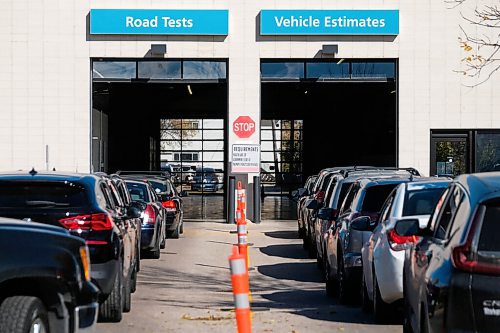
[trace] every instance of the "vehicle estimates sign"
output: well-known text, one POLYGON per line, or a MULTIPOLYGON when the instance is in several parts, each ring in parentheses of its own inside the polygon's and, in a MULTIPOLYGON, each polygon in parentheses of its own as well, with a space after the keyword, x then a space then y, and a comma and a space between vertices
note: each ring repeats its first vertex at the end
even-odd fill
POLYGON ((232 173, 260 173, 260 145, 244 144, 233 144, 231 152, 232 156, 232 167, 231 169, 232 173))
POLYGON ((125 34, 140 35, 228 35, 228 10, 176 10, 154 9, 91 9, 90 14, 90 34, 112 34, 121 35, 125 34))
POLYGON ((262 10, 260 14, 260 31, 261 35, 399 35, 399 10, 262 10))

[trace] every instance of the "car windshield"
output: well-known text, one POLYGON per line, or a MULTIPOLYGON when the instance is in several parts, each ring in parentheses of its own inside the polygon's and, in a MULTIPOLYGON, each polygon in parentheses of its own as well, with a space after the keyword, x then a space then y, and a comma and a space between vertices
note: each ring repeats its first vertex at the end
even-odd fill
POLYGON ((65 181, 60 181, 56 182, 52 181, 2 181, 0 184, 0 208, 15 208, 19 207, 28 208, 41 208, 64 207, 82 207, 88 205, 88 199, 86 195, 85 189, 81 184, 65 181))
POLYGON ((127 182, 127 187, 131 196, 132 201, 143 200, 141 201, 149 202, 149 197, 147 193, 147 188, 145 184, 135 183, 131 183, 127 182))
POLYGON ((436 204, 443 192, 444 192, 445 188, 433 188, 431 189, 423 189, 416 191, 408 191, 405 199, 403 210, 403 216, 428 215, 430 215, 436 204))

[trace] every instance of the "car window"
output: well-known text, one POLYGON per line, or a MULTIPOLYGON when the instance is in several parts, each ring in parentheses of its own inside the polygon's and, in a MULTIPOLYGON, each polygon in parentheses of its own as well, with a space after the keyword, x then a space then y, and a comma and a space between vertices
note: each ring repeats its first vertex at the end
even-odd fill
POLYGON ((123 207, 124 205, 116 188, 112 181, 108 181, 107 185, 108 185, 110 196, 113 202, 113 205, 119 207, 123 207))
POLYGON ((34 207, 80 207, 88 205, 88 200, 85 188, 79 184, 71 182, 14 181, 2 181, 0 184, 0 208, 21 207, 25 208, 34 207))
POLYGON ((132 200, 135 201, 141 200, 142 201, 149 202, 149 197, 146 185, 145 184, 137 183, 128 183, 127 181, 127 187, 130 194, 132 200))
MULTIPOLYGON (((352 184, 353 183, 347 182, 342 182, 338 199, 336 203, 336 207, 333 207, 334 203, 332 201, 331 208, 337 209, 336 208, 341 206, 345 199, 349 189, 352 184)), ((333 201, 336 198, 332 198, 333 201)))
POLYGON ((360 211, 363 212, 371 212, 376 213, 380 212, 381 208, 388 196, 391 192, 398 184, 389 184, 385 185, 377 185, 366 188, 364 198, 363 198, 360 211))
POLYGON ((499 240, 500 230, 500 201, 495 201, 485 205, 485 212, 483 216, 481 230, 478 245, 478 251, 484 251, 497 252, 500 256, 500 244, 499 240))
POLYGON ((102 193, 103 193, 106 204, 106 208, 110 209, 114 209, 115 207, 113 202, 111 198, 111 194, 109 189, 106 183, 104 182, 100 184, 101 189, 102 193))
POLYGON ((350 186, 347 194, 341 207, 340 214, 342 214, 351 210, 351 205, 359 190, 359 183, 355 182, 350 186))
POLYGON ((331 199, 332 195, 334 191, 332 190, 334 189, 338 179, 336 178, 338 177, 333 177, 329 183, 329 185, 326 192, 325 201, 329 203, 331 199))
POLYGON ((405 201, 403 207, 403 216, 427 215, 431 214, 431 213, 445 189, 446 188, 431 188, 427 189, 424 189, 409 191, 406 194, 405 201))
POLYGON ((438 239, 446 239, 448 235, 448 231, 457 210, 464 196, 462 192, 459 187, 455 186, 449 191, 449 195, 445 198, 439 210, 440 210, 439 214, 435 222, 435 226, 434 237, 438 239))
POLYGON ((397 190, 395 188, 387 198, 381 210, 380 220, 381 222, 385 222, 389 220, 390 214, 392 210, 393 205, 395 196, 396 196, 397 190))

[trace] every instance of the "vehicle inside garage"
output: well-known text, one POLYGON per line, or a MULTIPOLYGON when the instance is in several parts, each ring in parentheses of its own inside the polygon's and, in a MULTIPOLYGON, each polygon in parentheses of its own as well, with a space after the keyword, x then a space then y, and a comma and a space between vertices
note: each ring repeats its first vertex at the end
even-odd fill
POLYGON ((294 60, 272 60, 261 60, 261 126, 262 150, 261 165, 264 202, 263 208, 264 218, 285 219, 296 219, 295 205, 288 198, 291 191, 301 186, 307 177, 327 167, 353 165, 397 166, 397 62, 393 60, 350 60, 346 59, 294 60))
POLYGON ((155 61, 150 60, 126 61, 97 60, 93 62, 92 113, 92 157, 94 170, 112 173, 122 170, 158 170, 171 172, 178 191, 187 191, 189 195, 184 199, 186 219, 224 218, 225 164, 225 136, 227 112, 227 96, 226 61, 175 60, 155 61))

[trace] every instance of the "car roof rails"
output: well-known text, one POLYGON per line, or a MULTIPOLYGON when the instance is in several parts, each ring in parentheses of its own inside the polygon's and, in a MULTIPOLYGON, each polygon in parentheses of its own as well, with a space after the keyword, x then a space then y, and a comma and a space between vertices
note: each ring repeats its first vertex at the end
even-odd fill
POLYGON ((376 167, 362 166, 360 167, 354 167, 353 169, 347 170, 343 173, 344 178, 345 177, 349 177, 349 173, 361 171, 375 171, 373 172, 382 171, 404 171, 408 172, 411 177, 416 176, 421 176, 421 174, 415 168, 409 167, 404 168, 396 167, 376 167))
POLYGON ((137 176, 144 175, 156 176, 165 177, 171 177, 171 173, 167 171, 137 171, 131 170, 133 171, 127 170, 118 170, 115 174, 119 176, 126 175, 139 175, 137 176))

